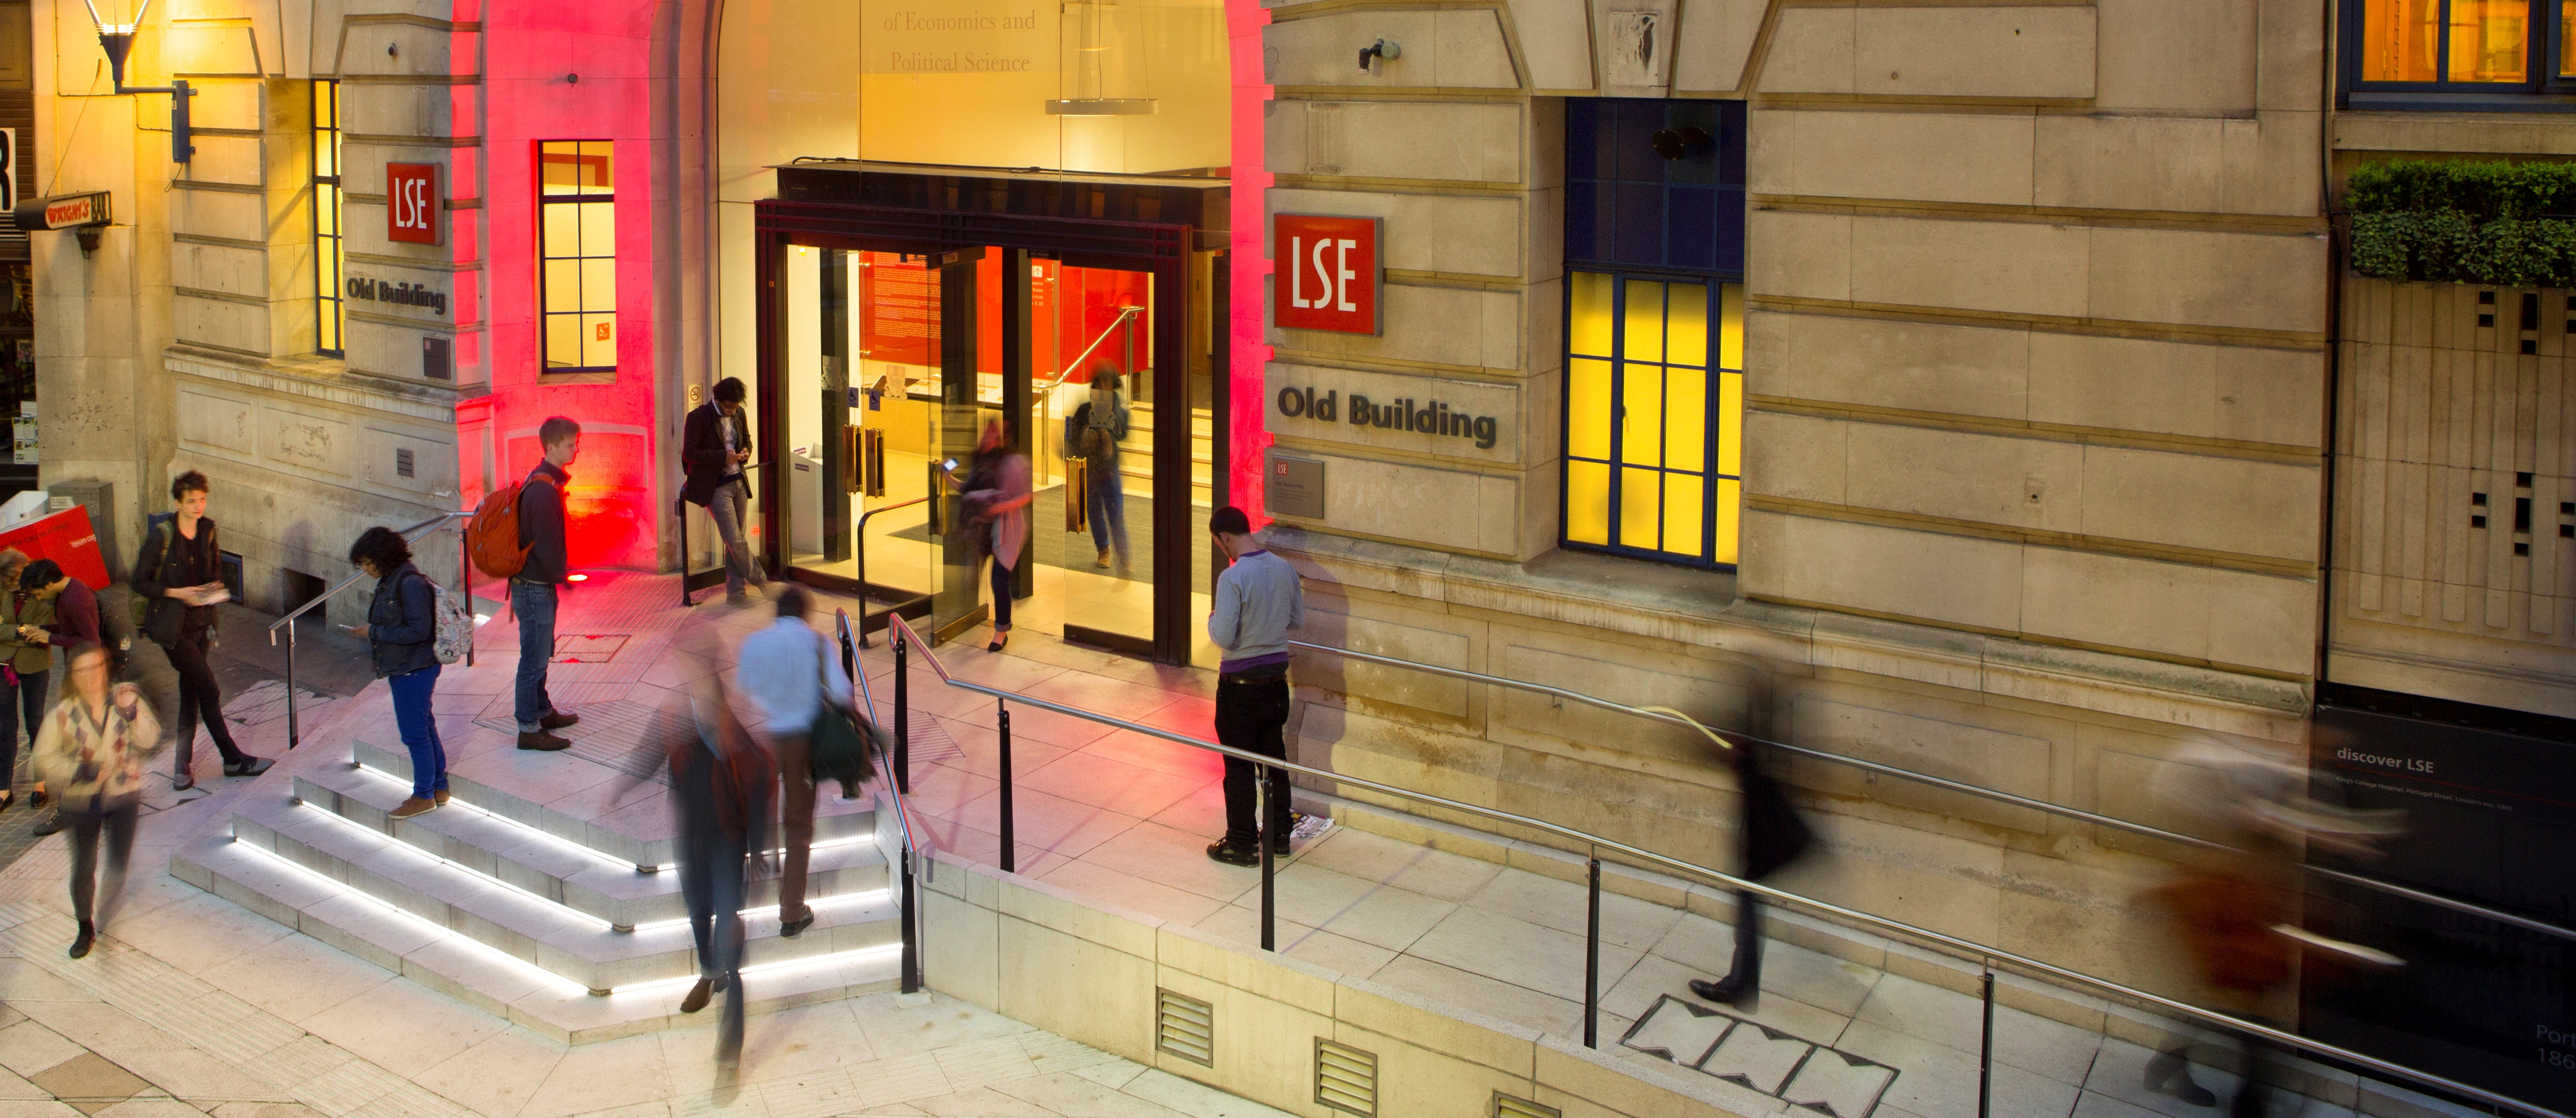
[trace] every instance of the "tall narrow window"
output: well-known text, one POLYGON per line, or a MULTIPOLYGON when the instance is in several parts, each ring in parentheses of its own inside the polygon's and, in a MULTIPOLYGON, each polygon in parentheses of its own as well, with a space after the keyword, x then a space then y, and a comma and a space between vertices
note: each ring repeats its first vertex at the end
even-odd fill
POLYGON ((2491 100, 2498 93, 2525 92, 2559 94, 2575 92, 2566 79, 2576 76, 2576 26, 2568 17, 2576 8, 2566 0, 2346 0, 2346 32, 2352 68, 2347 74, 2364 96, 2383 91, 2473 94, 2490 109, 2504 103, 2491 100))
POLYGON ((1743 295, 1739 284, 1576 270, 1569 275, 1564 542, 1622 553, 1704 565, 1731 565, 1737 561, 1737 517, 1741 480, 1743 295))
POLYGON ((616 246, 611 144, 607 141, 550 141, 539 144, 539 291, 544 373, 613 371, 616 366, 616 246))
POLYGON ((344 357, 343 293, 345 253, 341 167, 341 139, 338 81, 318 80, 312 82, 312 118, 313 216, 315 236, 314 285, 317 315, 317 349, 322 355, 344 357))

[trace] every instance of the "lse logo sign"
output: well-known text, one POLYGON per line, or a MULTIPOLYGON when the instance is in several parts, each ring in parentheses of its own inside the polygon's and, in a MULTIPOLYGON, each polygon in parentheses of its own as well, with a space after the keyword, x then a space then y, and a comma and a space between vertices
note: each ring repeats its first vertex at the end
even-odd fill
POLYGON ((439 190, 440 166, 433 164, 388 163, 386 169, 388 239, 394 242, 433 245, 441 244, 441 224, 439 216, 443 201, 439 190))
POLYGON ((1373 335, 1379 333, 1379 267, 1380 219, 1281 214, 1274 217, 1274 323, 1277 327, 1373 335))

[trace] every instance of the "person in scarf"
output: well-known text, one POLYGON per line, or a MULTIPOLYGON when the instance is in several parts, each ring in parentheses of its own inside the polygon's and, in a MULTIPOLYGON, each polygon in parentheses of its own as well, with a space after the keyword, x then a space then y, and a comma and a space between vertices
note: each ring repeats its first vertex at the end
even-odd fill
POLYGON ((71 897, 78 930, 69 957, 84 958, 95 943, 99 909, 111 907, 123 884, 125 866, 135 836, 141 793, 143 754, 158 742, 160 726, 132 683, 109 684, 105 649, 87 644, 70 652, 67 695, 46 716, 38 733, 33 764, 55 792, 60 817, 72 834, 71 897), (97 872, 101 835, 106 837, 107 863, 103 877, 97 872))

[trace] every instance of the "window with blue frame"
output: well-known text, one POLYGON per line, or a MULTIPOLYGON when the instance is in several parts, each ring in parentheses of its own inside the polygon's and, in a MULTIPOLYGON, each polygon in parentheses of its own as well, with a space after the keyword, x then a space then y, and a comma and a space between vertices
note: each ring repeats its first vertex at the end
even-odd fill
POLYGON ((2343 0, 2342 22, 2345 106, 2354 109, 2515 110, 2576 111, 2576 0, 2343 0))
POLYGON ((1571 98, 1567 103, 1565 445, 1560 540, 1568 547, 1699 566, 1730 567, 1736 562, 1742 450, 1745 112, 1742 102, 1571 98))

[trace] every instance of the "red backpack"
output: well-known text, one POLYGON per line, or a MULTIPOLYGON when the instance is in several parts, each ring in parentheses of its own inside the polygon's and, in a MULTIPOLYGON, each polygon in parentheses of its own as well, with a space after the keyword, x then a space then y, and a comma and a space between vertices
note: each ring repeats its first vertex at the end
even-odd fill
MULTIPOLYGON (((490 577, 508 579, 523 570, 530 547, 521 538, 519 510, 522 484, 514 483, 487 494, 478 506, 467 531, 468 551, 473 565, 490 577)), ((546 478, 548 485, 554 484, 550 476, 546 478)))

